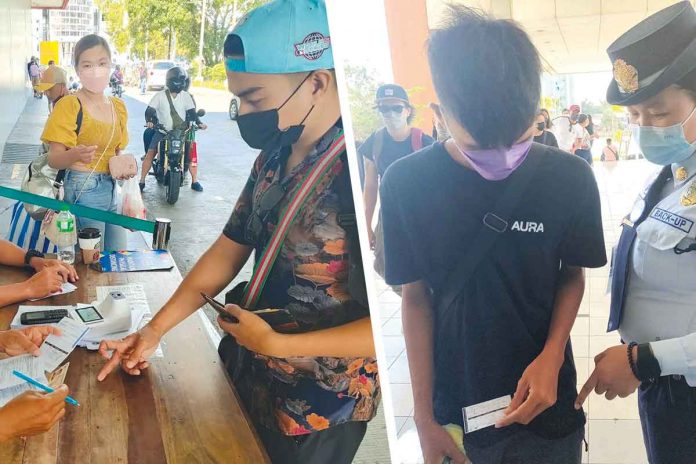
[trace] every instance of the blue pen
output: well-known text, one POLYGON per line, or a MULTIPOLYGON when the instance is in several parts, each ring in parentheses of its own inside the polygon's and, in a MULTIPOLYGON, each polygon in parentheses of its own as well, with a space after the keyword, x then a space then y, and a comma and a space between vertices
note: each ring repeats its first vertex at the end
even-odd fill
MULTIPOLYGON (((55 390, 18 371, 14 370, 12 371, 13 375, 14 375, 36 387, 41 389, 48 393, 53 393, 55 390)), ((76 400, 69 396, 68 395, 65 399, 66 402, 75 406, 79 406, 79 404, 76 400)))

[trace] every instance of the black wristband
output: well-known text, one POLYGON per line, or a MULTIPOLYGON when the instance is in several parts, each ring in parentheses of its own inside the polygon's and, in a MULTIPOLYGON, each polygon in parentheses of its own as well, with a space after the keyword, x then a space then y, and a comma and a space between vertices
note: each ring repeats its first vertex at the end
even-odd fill
POLYGON ((30 250, 25 254, 24 261, 25 266, 29 267, 31 259, 36 257, 40 258, 44 258, 45 256, 44 254, 36 250, 30 250))
POLYGON ((638 354, 636 362, 639 378, 643 381, 648 381, 653 382, 661 376, 661 368, 657 359, 655 356, 649 343, 646 343, 638 345, 638 354))
POLYGON ((627 356, 629 365, 632 372, 635 377, 640 381, 642 381, 635 361, 633 358, 633 348, 639 345, 635 342, 631 342, 627 347, 627 356))

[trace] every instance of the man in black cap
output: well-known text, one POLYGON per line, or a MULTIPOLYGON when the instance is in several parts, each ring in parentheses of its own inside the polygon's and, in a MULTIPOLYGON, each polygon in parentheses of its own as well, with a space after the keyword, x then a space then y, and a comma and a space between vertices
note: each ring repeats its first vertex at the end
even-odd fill
POLYGON ((415 116, 414 109, 404 88, 395 84, 387 84, 379 87, 376 96, 376 108, 379 112, 384 123, 384 127, 376 131, 359 147, 358 152, 364 159, 365 170, 364 205, 370 245, 375 251, 375 270, 384 277, 384 258, 381 222, 378 222, 377 228, 373 231, 372 224, 379 188, 379 180, 384 174, 389 166, 398 160, 424 147, 434 143, 434 139, 424 133, 419 129, 410 125, 415 116))
POLYGON ((595 358, 595 368, 576 401, 577 408, 593 389, 611 400, 617 396, 626 397, 638 389, 639 410, 648 458, 651 464, 692 464, 696 461, 696 285, 696 175, 696 12, 689 2, 681 1, 649 17, 618 38, 607 50, 613 65, 613 78, 606 93, 609 104, 627 106, 632 125, 632 134, 646 159, 662 167, 638 198, 632 212, 623 220, 621 237, 614 253, 611 286, 612 295, 608 331, 618 330, 625 344, 609 348, 595 358))

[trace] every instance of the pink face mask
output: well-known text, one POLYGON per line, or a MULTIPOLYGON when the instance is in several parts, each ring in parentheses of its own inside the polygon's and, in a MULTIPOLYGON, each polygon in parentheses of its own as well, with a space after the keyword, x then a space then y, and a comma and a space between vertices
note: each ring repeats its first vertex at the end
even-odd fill
POLYGON ((93 67, 91 68, 81 70, 78 75, 81 83, 84 88, 94 93, 103 93, 109 83, 110 73, 110 69, 106 67, 93 67))
POLYGON ((453 140, 457 149, 465 159, 467 159, 475 171, 487 180, 496 181, 502 180, 506 178, 525 161, 534 139, 530 139, 516 144, 509 148, 504 147, 500 148, 489 149, 469 150, 465 151, 453 140))

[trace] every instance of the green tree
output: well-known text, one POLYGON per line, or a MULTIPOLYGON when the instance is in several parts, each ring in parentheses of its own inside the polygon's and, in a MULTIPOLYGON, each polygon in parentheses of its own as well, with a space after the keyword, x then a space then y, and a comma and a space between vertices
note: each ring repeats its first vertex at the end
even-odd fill
POLYGON ((364 141, 373 132, 383 125, 377 112, 374 108, 374 98, 377 88, 383 83, 374 78, 375 71, 364 66, 358 65, 346 64, 345 70, 349 99, 353 130, 357 141, 364 141))

